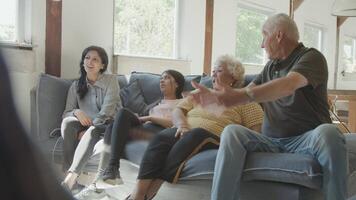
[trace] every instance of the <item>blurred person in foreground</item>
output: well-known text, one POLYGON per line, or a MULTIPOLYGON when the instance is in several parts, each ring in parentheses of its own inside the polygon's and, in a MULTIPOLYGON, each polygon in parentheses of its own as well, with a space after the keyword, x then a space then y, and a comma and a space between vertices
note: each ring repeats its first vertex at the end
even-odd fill
POLYGON ((69 200, 75 199, 61 187, 52 170, 38 149, 33 143, 26 132, 16 112, 12 95, 9 76, 6 65, 1 54, 1 48, 0 50, 0 164, 0 176, 1 180, 0 187, 0 191, 1 199, 8 200, 22 200, 26 199, 41 200, 69 200))

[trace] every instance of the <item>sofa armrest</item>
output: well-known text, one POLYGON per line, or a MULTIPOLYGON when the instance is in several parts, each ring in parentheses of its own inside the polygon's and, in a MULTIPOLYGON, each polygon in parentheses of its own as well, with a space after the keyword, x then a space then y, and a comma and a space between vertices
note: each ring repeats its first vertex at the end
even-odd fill
POLYGON ((35 118, 31 121, 33 126, 32 131, 34 131, 32 134, 37 137, 37 139, 41 141, 49 139, 51 133, 54 129, 59 128, 62 120, 62 114, 64 110, 66 102, 67 94, 69 88, 73 80, 65 80, 60 78, 45 74, 40 74, 34 97, 30 99, 35 102, 31 102, 31 109, 33 105, 33 111, 32 115, 35 118))

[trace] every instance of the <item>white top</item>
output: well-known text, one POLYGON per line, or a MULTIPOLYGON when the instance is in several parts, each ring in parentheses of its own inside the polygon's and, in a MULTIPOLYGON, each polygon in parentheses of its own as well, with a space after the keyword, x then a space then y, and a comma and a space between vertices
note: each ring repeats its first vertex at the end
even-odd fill
POLYGON ((168 100, 163 99, 159 104, 151 109, 150 108, 149 115, 151 116, 163 118, 172 119, 172 112, 174 108, 176 108, 177 105, 181 100, 182 99, 168 100))

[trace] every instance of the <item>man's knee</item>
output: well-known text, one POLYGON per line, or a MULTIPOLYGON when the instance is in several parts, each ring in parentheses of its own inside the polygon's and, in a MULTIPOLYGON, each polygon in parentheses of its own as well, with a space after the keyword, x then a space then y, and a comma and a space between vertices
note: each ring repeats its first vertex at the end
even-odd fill
POLYGON ((245 137, 247 129, 246 127, 239 125, 235 125, 229 125, 225 127, 222 133, 221 137, 221 141, 229 141, 239 139, 243 139, 245 137))
POLYGON ((319 134, 320 139, 324 142, 322 143, 324 143, 329 146, 330 145, 338 144, 340 143, 345 144, 345 141, 344 136, 336 126, 332 124, 323 124, 319 126, 314 130, 319 134))

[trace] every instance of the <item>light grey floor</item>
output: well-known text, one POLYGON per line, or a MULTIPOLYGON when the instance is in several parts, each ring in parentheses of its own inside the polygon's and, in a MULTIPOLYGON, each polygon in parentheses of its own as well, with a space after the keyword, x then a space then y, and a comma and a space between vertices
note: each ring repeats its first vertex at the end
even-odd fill
MULTIPOLYGON (((164 183, 161 189, 154 199, 157 200, 199 200, 203 199, 206 200, 210 199, 210 195, 211 181, 184 181, 180 183, 175 184, 164 183)), ((138 171, 138 167, 125 160, 121 160, 120 169, 121 175, 123 179, 124 184, 116 186, 112 186, 102 183, 98 183, 97 187, 105 189, 107 196, 100 200, 123 200, 129 195, 133 188, 135 184, 138 171)), ((79 183, 84 184, 90 184, 93 174, 89 174, 80 176, 79 183)))

